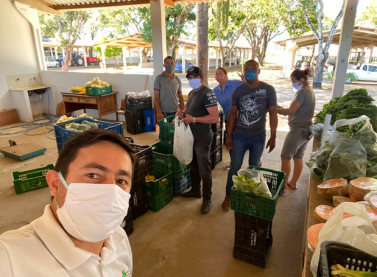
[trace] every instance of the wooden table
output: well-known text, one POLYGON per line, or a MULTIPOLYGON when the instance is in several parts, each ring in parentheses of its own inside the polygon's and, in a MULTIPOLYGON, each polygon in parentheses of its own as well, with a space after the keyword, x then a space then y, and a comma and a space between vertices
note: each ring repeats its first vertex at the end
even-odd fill
MULTIPOLYGON (((317 193, 317 186, 322 182, 315 177, 316 176, 310 175, 310 181, 308 191, 308 202, 306 216, 306 221, 304 227, 304 236, 305 240, 304 247, 304 257, 303 266, 302 277, 313 277, 313 276, 310 270, 310 265, 313 253, 311 251, 308 247, 307 232, 308 228, 313 225, 319 223, 314 216, 314 211, 317 206, 322 205, 326 205, 333 206, 332 201, 327 199, 317 193)), ((320 140, 314 136, 313 143, 313 151, 320 147, 320 140)))
POLYGON ((83 109, 86 114, 86 109, 93 109, 98 110, 100 120, 104 116, 109 114, 116 113, 117 109, 117 101, 116 94, 119 92, 115 91, 108 94, 97 96, 91 96, 83 94, 64 92, 61 93, 63 98, 64 110, 65 114, 69 113, 74 111, 83 109))

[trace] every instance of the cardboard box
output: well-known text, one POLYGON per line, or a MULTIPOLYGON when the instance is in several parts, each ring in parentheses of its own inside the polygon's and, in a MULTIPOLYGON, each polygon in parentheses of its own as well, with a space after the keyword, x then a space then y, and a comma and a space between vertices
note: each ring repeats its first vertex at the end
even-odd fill
POLYGON ((3 126, 19 122, 19 117, 16 109, 3 109, 5 110, 0 110, 0 126, 3 126))

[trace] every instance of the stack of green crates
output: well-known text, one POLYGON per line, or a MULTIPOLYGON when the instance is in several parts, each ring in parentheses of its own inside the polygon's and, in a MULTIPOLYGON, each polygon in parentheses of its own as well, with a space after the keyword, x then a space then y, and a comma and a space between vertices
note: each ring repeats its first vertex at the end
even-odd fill
POLYGON ((150 174, 157 178, 153 181, 145 181, 145 189, 146 189, 148 205, 150 209, 156 212, 160 210, 170 202, 173 198, 173 180, 171 172, 167 173, 163 173, 155 171, 150 174))
POLYGON ((172 116, 168 116, 158 121, 159 126, 160 130, 159 136, 160 142, 156 143, 152 145, 154 165, 155 171, 159 172, 164 173, 172 172, 173 180, 173 186, 174 196, 178 196, 188 189, 191 185, 190 171, 188 167, 177 160, 173 155, 173 148, 175 125, 174 121, 175 117, 173 114, 172 116))

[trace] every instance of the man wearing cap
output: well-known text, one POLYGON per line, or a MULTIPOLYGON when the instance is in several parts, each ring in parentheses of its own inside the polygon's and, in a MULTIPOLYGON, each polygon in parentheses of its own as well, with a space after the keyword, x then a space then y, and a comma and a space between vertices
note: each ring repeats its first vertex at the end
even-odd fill
POLYGON ((170 115, 174 115, 177 111, 178 107, 183 110, 184 108, 184 101, 182 93, 182 86, 181 81, 178 76, 174 75, 175 65, 175 61, 173 57, 167 56, 164 60, 165 71, 161 74, 156 77, 154 84, 154 106, 156 111, 157 119, 158 120, 170 115))
POLYGON ((278 118, 277 117, 277 99, 274 87, 266 83, 259 81, 258 76, 260 74, 259 63, 253 60, 249 60, 244 64, 243 69, 244 75, 240 76, 245 83, 234 90, 232 97, 232 105, 228 120, 228 131, 226 141, 226 145, 231 154, 231 164, 227 179, 226 190, 226 195, 222 205, 223 210, 227 212, 230 208, 231 198, 231 189, 233 185, 233 175, 237 175, 238 170, 242 167, 245 153, 249 149, 249 157, 248 166, 259 166, 262 154, 265 147, 266 135, 266 120, 267 112, 269 115, 270 137, 266 145, 270 152, 275 148, 276 142, 276 134, 278 118))
POLYGON ((211 89, 204 85, 204 77, 200 67, 190 67, 187 72, 186 76, 192 89, 189 93, 185 110, 178 110, 176 115, 182 118, 182 122, 190 126, 192 132, 194 137, 193 154, 193 159, 189 165, 191 176, 191 190, 183 194, 182 197, 187 198, 201 198, 203 195, 203 200, 201 208, 201 214, 207 214, 211 208, 212 184, 212 175, 210 165, 210 148, 212 140, 212 135, 211 124, 219 123, 219 115, 217 105, 217 99, 215 94, 211 89), (201 180, 203 188, 201 193, 201 180))

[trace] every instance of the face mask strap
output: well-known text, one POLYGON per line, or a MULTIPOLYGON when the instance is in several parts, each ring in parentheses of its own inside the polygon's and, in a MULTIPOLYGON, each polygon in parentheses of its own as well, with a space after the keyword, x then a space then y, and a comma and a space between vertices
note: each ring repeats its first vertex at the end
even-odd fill
POLYGON ((66 188, 67 190, 68 188, 68 184, 62 175, 61 172, 57 172, 58 175, 63 184, 66 188))

